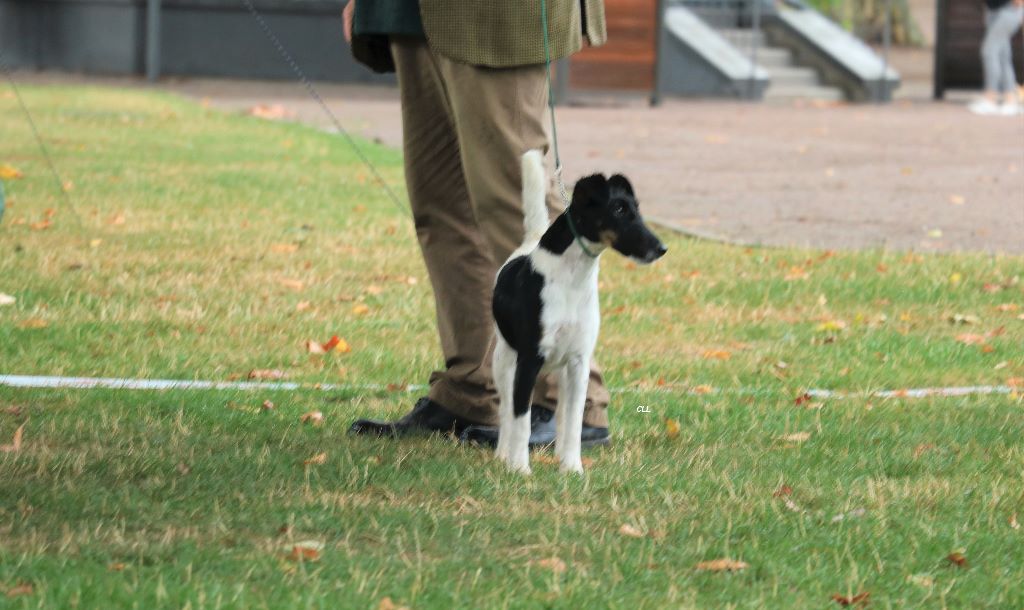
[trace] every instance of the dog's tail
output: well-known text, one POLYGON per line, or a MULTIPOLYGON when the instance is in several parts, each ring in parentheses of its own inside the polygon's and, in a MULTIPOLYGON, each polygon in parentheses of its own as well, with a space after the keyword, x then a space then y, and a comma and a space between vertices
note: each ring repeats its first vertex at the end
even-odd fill
POLYGON ((533 243, 538 242, 548 228, 548 212, 546 204, 547 180, 541 150, 530 150, 523 154, 521 161, 522 175, 522 197, 524 212, 524 224, 525 234, 524 243, 533 243))

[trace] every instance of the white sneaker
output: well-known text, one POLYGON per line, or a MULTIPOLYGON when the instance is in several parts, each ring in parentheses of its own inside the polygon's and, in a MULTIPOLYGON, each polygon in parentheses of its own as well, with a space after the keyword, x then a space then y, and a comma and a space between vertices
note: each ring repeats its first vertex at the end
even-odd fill
POLYGON ((1012 101, 1003 103, 998 109, 998 113, 1003 116, 1015 116, 1022 113, 1021 105, 1016 102, 1012 101))
POLYGON ((981 98, 972 102, 968 105, 968 109, 973 113, 979 115, 996 115, 1001 113, 1001 110, 999 106, 987 98, 981 98))

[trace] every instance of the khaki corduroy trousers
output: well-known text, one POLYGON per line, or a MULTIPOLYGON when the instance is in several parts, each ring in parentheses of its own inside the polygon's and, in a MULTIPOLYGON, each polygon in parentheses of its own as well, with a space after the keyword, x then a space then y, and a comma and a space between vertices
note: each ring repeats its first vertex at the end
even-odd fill
MULTIPOLYGON (((434 292, 438 329, 446 366, 430 375, 429 397, 455 414, 481 424, 498 425, 498 398, 492 379, 491 360, 494 344, 494 325, 490 306, 496 270, 523 241, 520 158, 526 150, 549 148, 545 116, 548 92, 543 64, 501 69, 461 64, 434 53, 424 39, 393 37, 391 44, 401 95, 405 173, 417 236, 434 292)), ((584 421, 589 426, 607 427, 608 394, 596 364, 592 364, 584 421)), ((557 402, 557 389, 553 374, 539 379, 534 391, 534 403, 553 410, 557 402)), ((549 189, 548 203, 552 216, 560 212, 560 200, 553 185, 549 189)))

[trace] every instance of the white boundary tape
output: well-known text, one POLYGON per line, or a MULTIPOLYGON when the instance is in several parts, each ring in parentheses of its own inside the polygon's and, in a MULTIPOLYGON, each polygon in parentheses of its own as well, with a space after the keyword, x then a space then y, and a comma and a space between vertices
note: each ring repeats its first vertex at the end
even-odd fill
MULTIPOLYGON (((149 379, 73 377, 16 375, 0 375, 0 386, 25 388, 148 390, 258 390, 281 391, 311 390, 330 391, 398 391, 412 392, 425 390, 428 386, 416 384, 396 388, 379 384, 341 384, 281 382, 149 379)), ((805 394, 812 398, 823 399, 836 399, 856 397, 900 398, 951 397, 975 395, 1010 394, 1015 390, 1008 386, 962 386, 857 392, 817 389, 806 390, 805 394)), ((723 392, 748 394, 775 393, 769 390, 739 389, 710 389, 703 391, 680 388, 682 392, 692 395, 714 394, 723 392)), ((612 388, 611 392, 642 391, 645 388, 612 388)), ((651 388, 655 391, 673 391, 668 388, 651 388)))
MULTIPOLYGON (((223 381, 187 380, 110 378, 9 375, 0 375, 0 386, 23 388, 107 389, 130 390, 257 390, 294 391, 302 389, 330 391, 385 391, 387 386, 376 384, 307 384, 291 382, 223 381)), ((412 391, 418 387, 409 385, 403 390, 412 391)))
POLYGON ((973 395, 1006 394, 1013 394, 1013 388, 1006 386, 964 386, 958 387, 921 388, 898 390, 884 390, 869 392, 847 393, 840 391, 812 389, 805 392, 813 398, 842 398, 860 396, 870 396, 882 398, 923 398, 936 396, 941 397, 953 397, 973 395))

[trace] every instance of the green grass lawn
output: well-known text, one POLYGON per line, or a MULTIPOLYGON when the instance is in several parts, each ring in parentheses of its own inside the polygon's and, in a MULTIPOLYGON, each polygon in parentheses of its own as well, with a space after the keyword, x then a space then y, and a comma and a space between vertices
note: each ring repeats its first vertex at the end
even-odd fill
MULTIPOLYGON (((422 383, 441 359, 433 327, 433 303, 408 216, 389 203, 342 139, 300 126, 227 115, 160 93, 87 88, 29 88, 23 91, 68 186, 75 214, 63 202, 12 96, 0 91, 0 163, 24 174, 5 181, 9 206, 0 226, 0 291, 18 299, 0 310, 0 374, 115 376, 229 380, 272 368, 311 388, 300 392, 18 390, 0 387, 0 445, 24 425, 20 450, 0 452, 0 607, 347 608, 593 608, 840 608, 832 597, 870 593, 871 607, 1023 608, 1024 598, 1024 427, 1024 406, 1018 394, 919 399, 871 397, 874 390, 984 384, 1019 386, 1024 375, 1024 257, 750 249, 665 237, 671 253, 655 266, 638 268, 609 254, 602 270, 603 332, 597 352, 613 389, 612 448, 590 452, 587 477, 562 477, 544 456, 535 456, 532 478, 505 473, 488 452, 440 438, 392 442, 347 437, 345 428, 356 417, 399 415, 417 398, 403 386, 422 383), (310 356, 303 343, 337 334, 352 350, 310 356), (810 387, 852 392, 842 400, 796 401, 810 387), (726 558, 747 564, 733 572, 700 570, 698 563, 726 558), (308 540, 318 549, 297 561, 294 548, 308 540), (351 390, 317 391, 313 383, 351 384, 351 390), (323 411, 323 425, 302 424, 299 416, 323 411), (946 559, 954 551, 967 558, 964 566, 946 559)), ((399 152, 366 144, 367 152, 393 185, 402 184, 399 152)))

